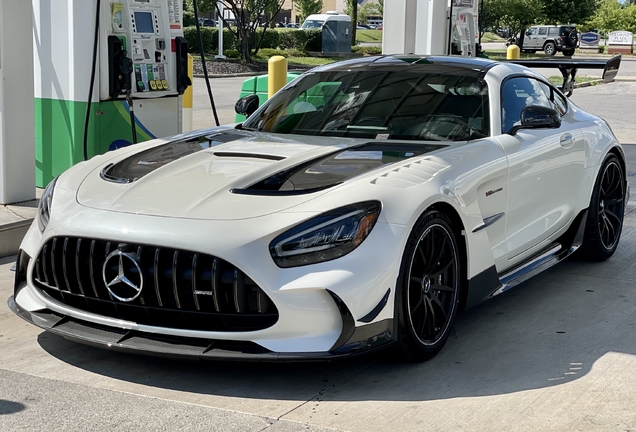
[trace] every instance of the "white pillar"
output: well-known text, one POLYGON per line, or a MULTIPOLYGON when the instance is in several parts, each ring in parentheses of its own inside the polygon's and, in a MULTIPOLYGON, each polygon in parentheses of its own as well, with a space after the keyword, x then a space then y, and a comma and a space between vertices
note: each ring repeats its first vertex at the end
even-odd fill
POLYGON ((0 204, 6 204, 27 201, 35 199, 34 77, 32 4, 30 0, 0 0, 0 204))
POLYGON ((417 0, 391 0, 390 7, 384 7, 383 28, 383 37, 382 50, 383 54, 403 54, 414 53, 415 49, 415 40, 417 12, 417 0))
POLYGON ((224 16, 224 7, 223 2, 217 2, 218 14, 219 19, 217 23, 218 25, 218 54, 214 57, 221 60, 226 58, 223 53, 223 34, 224 24, 222 19, 224 16))
POLYGON ((385 7, 383 21, 383 43, 382 48, 383 54, 408 54, 431 55, 442 55, 447 54, 448 40, 448 13, 450 6, 449 0, 391 0, 391 7, 385 7))
POLYGON ((424 55, 444 55, 448 54, 448 21, 448 13, 450 9, 446 1, 440 0, 418 0, 418 5, 416 15, 416 20, 417 24, 415 32, 415 44, 414 53, 424 55))

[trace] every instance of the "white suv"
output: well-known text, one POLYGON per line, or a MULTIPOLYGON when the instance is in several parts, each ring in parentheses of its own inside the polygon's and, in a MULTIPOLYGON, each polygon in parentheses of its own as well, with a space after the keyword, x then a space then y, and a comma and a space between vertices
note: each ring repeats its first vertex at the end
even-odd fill
POLYGON ((521 50, 525 52, 529 52, 533 53, 540 50, 544 51, 546 55, 555 55, 558 51, 562 52, 566 56, 572 56, 579 43, 578 34, 575 25, 550 25, 548 26, 534 26, 529 28, 526 32, 521 50))

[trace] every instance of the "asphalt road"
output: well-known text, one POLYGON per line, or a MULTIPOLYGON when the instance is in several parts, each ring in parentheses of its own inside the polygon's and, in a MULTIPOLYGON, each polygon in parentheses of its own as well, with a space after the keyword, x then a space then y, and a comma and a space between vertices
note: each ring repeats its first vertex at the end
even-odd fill
MULTIPOLYGON (((0 431, 128 431, 132 430, 285 431, 341 429, 355 431, 492 431, 501 430, 538 431, 611 431, 636 429, 636 266, 636 214, 632 205, 626 218, 619 250, 609 262, 597 264, 566 261, 514 289, 459 316, 449 342, 440 355, 424 364, 404 364, 379 356, 330 363, 282 364, 211 363, 162 359, 117 353, 76 344, 46 333, 14 316, 3 301, 0 305, 0 431)), ((605 116, 619 134, 636 144, 632 110, 626 109, 636 103, 635 83, 619 83, 577 90, 573 100, 582 107, 605 116)), ((12 292, 11 258, 0 260, 0 299, 6 299, 12 292)), ((243 79, 216 80, 220 107, 233 105, 231 84, 243 79)), ((625 146, 630 159, 630 175, 636 171, 636 146, 625 146)), ((197 95, 195 105, 202 103, 197 95)))

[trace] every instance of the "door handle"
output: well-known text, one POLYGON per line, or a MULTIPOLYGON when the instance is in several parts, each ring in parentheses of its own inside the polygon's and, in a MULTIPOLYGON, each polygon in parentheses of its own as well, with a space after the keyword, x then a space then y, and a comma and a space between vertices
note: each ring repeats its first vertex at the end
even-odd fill
POLYGON ((570 133, 566 133, 561 136, 560 141, 560 145, 564 148, 570 148, 574 145, 575 141, 575 137, 571 134, 570 133))

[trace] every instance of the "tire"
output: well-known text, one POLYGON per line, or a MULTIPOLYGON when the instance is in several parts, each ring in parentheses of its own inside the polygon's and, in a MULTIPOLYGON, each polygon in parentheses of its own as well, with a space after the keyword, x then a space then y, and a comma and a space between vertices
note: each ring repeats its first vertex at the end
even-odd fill
POLYGON ((605 160, 601 168, 592 193, 586 224, 584 238, 579 254, 581 258, 591 261, 605 261, 613 255, 619 243, 622 228, 625 206, 625 174, 619 159, 611 153, 605 160))
POLYGON ((579 39, 578 36, 578 34, 576 30, 574 30, 570 32, 567 37, 567 40, 570 46, 575 47, 576 47, 577 44, 579 39))
POLYGON ((462 254, 464 249, 458 242, 452 221, 444 214, 437 211, 428 211, 419 219, 409 238, 402 261, 396 289, 397 342, 394 346, 394 353, 404 360, 421 362, 430 359, 442 349, 449 337, 453 323, 458 311, 462 283, 464 278, 462 254))
POLYGON ((556 46, 554 42, 547 42, 544 46, 544 48, 543 49, 545 54, 549 56, 554 56, 556 52, 556 46))
POLYGON ((570 57, 574 55, 575 51, 575 49, 563 49, 562 52, 564 56, 568 56, 570 57))

